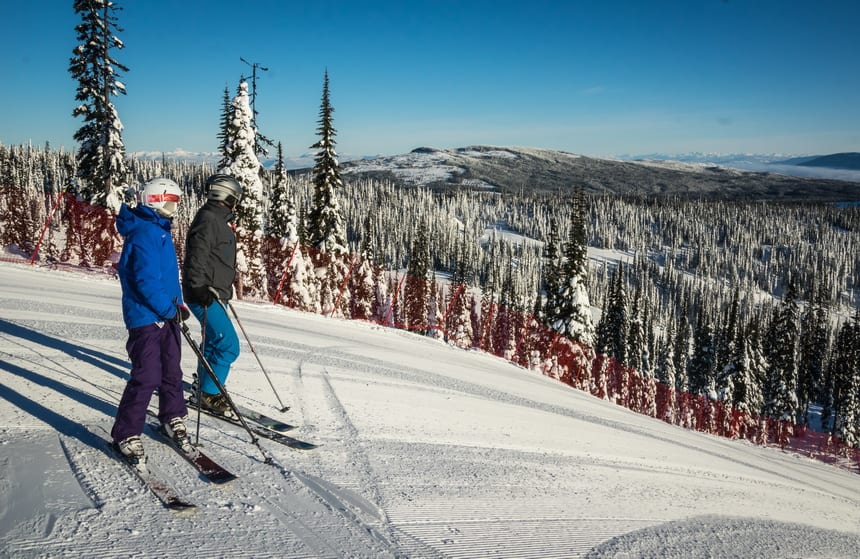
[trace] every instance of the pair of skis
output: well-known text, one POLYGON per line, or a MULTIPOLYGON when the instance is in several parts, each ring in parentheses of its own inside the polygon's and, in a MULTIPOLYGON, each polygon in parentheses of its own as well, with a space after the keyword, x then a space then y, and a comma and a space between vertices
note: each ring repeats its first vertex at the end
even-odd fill
MULTIPOLYGON (((317 445, 288 436, 284 432, 295 428, 295 426, 275 419, 245 407, 237 406, 238 411, 242 414, 247 424, 255 434, 297 450, 313 450, 317 445)), ((226 469, 194 445, 180 445, 159 426, 154 429, 166 443, 177 451, 209 482, 219 485, 235 480, 237 476, 226 469)), ((111 445, 118 458, 128 465, 129 467, 166 508, 176 511, 181 511, 195 508, 194 504, 185 500, 166 482, 158 478, 148 471, 142 471, 128 461, 117 448, 111 445)), ((242 426, 241 421, 200 409, 209 415, 237 426, 242 426)))
MULTIPOLYGON (((257 435, 297 450, 310 450, 316 448, 314 444, 294 438, 283 433, 295 427, 249 409, 240 407, 235 404, 205 358, 200 347, 193 339, 185 322, 181 320, 180 327, 181 331, 208 375, 225 397, 236 414, 236 418, 210 413, 200 407, 196 408, 217 418, 245 428, 251 435, 252 441, 262 453, 266 463, 273 464, 272 457, 260 446, 257 435)), ((157 430, 168 442, 175 449, 210 482, 218 484, 231 481, 237 477, 225 469, 207 456, 198 448, 190 444, 180 445, 159 426, 157 430)), ((112 448, 162 502, 170 510, 183 510, 194 508, 193 504, 184 500, 166 483, 154 477, 147 471, 140 470, 133 464, 112 444, 112 448)))
MULTIPOLYGON (((240 405, 236 404, 236 408, 244 420, 245 425, 255 434, 296 450, 311 450, 317 448, 318 445, 284 434, 296 427, 240 405)), ((210 416, 232 424, 243 428, 243 423, 237 419, 210 411, 200 406, 200 411, 210 416)), ((196 404, 189 400, 188 405, 197 410, 196 404)))
MULTIPOLYGON (((108 446, 118 460, 119 458, 162 503, 167 509, 175 511, 184 511, 196 508, 194 504, 182 498, 171 485, 148 470, 139 468, 134 464, 121 452, 116 444, 111 441, 108 446)), ((206 478, 210 483, 223 484, 238 478, 236 476, 210 458, 197 448, 190 445, 181 446, 159 426, 156 430, 166 443, 176 450, 206 478)))

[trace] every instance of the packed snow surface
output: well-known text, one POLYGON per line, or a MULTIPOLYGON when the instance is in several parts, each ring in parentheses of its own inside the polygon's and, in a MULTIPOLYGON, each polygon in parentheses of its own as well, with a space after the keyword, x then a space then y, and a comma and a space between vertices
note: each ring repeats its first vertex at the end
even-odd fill
MULTIPOLYGON (((298 426, 292 435, 321 445, 314 451, 295 451, 262 438, 259 442, 277 462, 269 466, 243 430, 202 416, 198 436, 204 450, 240 477, 223 487, 206 483, 180 456, 148 431, 144 439, 152 468, 198 508, 181 514, 165 509, 107 449, 105 438, 129 372, 121 314, 119 282, 110 278, 0 263, 0 557, 276 557, 280 558, 343 557, 549 558, 554 557, 741 557, 746 558, 833 557, 856 558, 860 549, 860 475, 796 455, 689 431, 639 415, 493 357, 406 332, 292 311, 272 305, 234 302, 234 306, 279 394, 292 408, 279 414, 274 393, 246 342, 227 385, 238 402, 298 426)), ((195 367, 193 353, 186 348, 182 361, 187 381, 195 367)))

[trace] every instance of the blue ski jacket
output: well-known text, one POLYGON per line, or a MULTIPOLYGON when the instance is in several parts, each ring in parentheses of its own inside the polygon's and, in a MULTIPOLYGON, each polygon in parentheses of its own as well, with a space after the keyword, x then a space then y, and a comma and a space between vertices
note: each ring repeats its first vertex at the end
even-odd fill
POLYGON ((116 220, 117 231, 125 240, 118 266, 118 274, 121 282, 123 316, 126 328, 130 329, 170 320, 177 314, 177 304, 183 304, 177 258, 171 233, 172 220, 161 216, 151 208, 143 206, 132 208, 123 203, 116 220))

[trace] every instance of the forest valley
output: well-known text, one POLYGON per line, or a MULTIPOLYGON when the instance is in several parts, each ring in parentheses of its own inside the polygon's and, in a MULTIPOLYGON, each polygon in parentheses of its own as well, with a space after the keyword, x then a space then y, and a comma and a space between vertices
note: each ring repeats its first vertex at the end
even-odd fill
MULTIPOLYGON (((308 216, 315 204, 312 173, 288 174, 281 163, 260 173, 267 194, 256 203, 264 220, 250 229, 240 216, 236 230, 241 250, 235 296, 341 318, 365 320, 434 337, 459 347, 483 350, 630 409, 691 429, 790 449, 858 470, 860 463, 860 210, 857 204, 712 201, 587 195, 580 191, 555 193, 493 193, 463 189, 438 192, 371 179, 344 180, 335 201, 344 222, 347 246, 341 250, 321 249, 311 241, 308 216)), ((29 146, 0 146, 0 238, 5 260, 110 273, 122 247, 109 208, 90 204, 74 189, 75 154, 29 146)), ((172 178, 186 191, 173 230, 178 260, 182 261, 187 227, 205 198, 201 185, 215 169, 203 163, 129 160, 129 185, 157 176, 172 178)))

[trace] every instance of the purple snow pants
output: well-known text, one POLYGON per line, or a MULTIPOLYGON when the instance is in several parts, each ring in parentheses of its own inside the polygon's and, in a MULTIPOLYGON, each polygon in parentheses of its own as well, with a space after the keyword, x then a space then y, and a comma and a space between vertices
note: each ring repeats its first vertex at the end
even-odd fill
POLYGON ((146 413, 153 393, 157 388, 159 396, 159 421, 165 422, 176 417, 184 417, 187 413, 182 387, 182 371, 180 366, 181 348, 181 334, 178 323, 166 322, 161 325, 153 324, 129 330, 129 336, 126 347, 132 366, 130 379, 127 383, 117 411, 115 422, 111 433, 113 440, 118 442, 128 437, 142 434, 145 423, 146 413))

